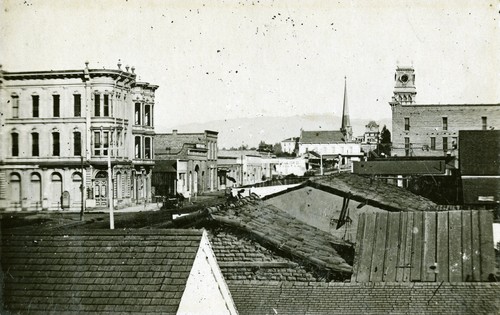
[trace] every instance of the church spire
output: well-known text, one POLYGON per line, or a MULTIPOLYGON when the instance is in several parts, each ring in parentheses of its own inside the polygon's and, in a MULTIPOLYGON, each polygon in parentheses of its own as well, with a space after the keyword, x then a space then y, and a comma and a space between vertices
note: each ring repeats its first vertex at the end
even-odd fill
POLYGON ((345 142, 348 142, 352 140, 352 126, 351 126, 349 114, 347 100, 347 86, 346 77, 344 77, 345 81, 344 88, 344 96, 343 105, 342 118, 342 122, 340 131, 343 133, 345 142))

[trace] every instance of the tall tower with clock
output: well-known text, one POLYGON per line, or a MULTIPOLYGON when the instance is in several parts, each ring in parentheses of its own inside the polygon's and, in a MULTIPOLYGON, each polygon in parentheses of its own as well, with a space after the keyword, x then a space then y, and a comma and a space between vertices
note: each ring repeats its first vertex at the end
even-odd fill
POLYGON ((410 105, 415 104, 416 97, 415 76, 413 67, 397 67, 395 75, 395 81, 394 94, 390 103, 391 106, 399 104, 404 105, 410 105))

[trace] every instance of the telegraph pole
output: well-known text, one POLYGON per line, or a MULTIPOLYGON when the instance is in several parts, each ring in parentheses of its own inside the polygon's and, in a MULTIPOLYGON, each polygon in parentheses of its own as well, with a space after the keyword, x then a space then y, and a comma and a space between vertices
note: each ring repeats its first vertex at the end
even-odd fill
POLYGON ((114 222, 113 203, 113 196, 114 190, 112 184, 112 177, 111 156, 111 148, 109 148, 108 151, 108 187, 109 205, 110 225, 110 229, 113 230, 114 228, 114 222))
POLYGON ((81 193, 81 204, 80 221, 83 221, 84 219, 85 201, 85 189, 84 180, 85 178, 84 173, 83 158, 83 154, 81 157, 81 180, 81 187, 80 185, 81 193))

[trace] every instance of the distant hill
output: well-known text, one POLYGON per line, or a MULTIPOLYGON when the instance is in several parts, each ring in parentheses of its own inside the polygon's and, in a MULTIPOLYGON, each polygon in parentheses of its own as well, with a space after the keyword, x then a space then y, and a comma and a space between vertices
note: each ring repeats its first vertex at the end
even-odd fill
MULTIPOLYGON (((287 138, 300 136, 300 128, 307 130, 340 130, 341 118, 337 117, 332 114, 310 114, 308 115, 298 115, 286 117, 264 117, 242 118, 230 119, 188 124, 175 126, 170 129, 155 128, 157 132, 170 132, 176 128, 180 133, 191 132, 201 132, 205 130, 213 130, 219 132, 219 148, 226 148, 237 147, 244 144, 250 147, 256 147, 261 140, 267 143, 273 144, 287 138)), ((365 130, 365 126, 369 121, 369 119, 351 119, 354 136, 362 135, 365 130)), ((384 123, 391 131, 391 118, 376 121, 382 129, 384 123)))

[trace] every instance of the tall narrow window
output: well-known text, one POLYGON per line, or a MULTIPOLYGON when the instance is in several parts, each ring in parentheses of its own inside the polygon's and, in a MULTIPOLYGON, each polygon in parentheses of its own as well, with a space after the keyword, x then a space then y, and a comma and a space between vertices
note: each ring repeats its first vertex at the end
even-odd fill
POLYGON ((81 156, 81 133, 79 132, 74 132, 73 135, 74 154, 76 156, 81 156))
POLYGON ((80 117, 81 115, 81 95, 79 94, 74 94, 74 116, 76 117, 80 117))
POLYGON ((144 124, 147 126, 151 126, 151 112, 150 110, 151 106, 147 105, 145 107, 145 114, 144 121, 145 119, 144 124))
POLYGON ((21 179, 20 175, 16 173, 12 173, 10 176, 9 186, 10 190, 10 198, 11 202, 18 203, 20 202, 22 198, 21 183, 21 179))
POLYGON ((430 149, 433 150, 437 149, 436 148, 436 139, 435 137, 431 137, 430 149))
POLYGON ((411 150, 410 138, 408 137, 403 138, 405 139, 405 156, 410 156, 411 150))
POLYGON ((135 125, 140 125, 141 123, 141 104, 139 103, 135 103, 135 125))
POLYGON ((39 96, 37 95, 32 95, 32 117, 39 117, 39 96))
POLYGON ((41 200, 42 193, 41 192, 41 178, 40 174, 36 173, 32 173, 31 176, 31 194, 30 199, 34 202, 39 203, 41 200))
POLYGON ((136 136, 135 139, 135 158, 141 158, 141 138, 138 136, 136 136))
POLYGON ((150 137, 146 137, 145 140, 145 159, 150 159, 151 157, 151 139, 150 137))
POLYGON ((444 130, 448 130, 448 118, 446 117, 442 117, 442 129, 444 130))
POLYGON ((12 118, 19 118, 19 98, 17 95, 13 95, 11 96, 12 106, 12 118))
POLYGON ((31 134, 32 146, 32 156, 39 156, 39 134, 37 133, 33 133, 31 134))
POLYGON ((19 156, 19 134, 17 133, 12 133, 11 136, 12 146, 11 150, 12 156, 19 156))
POLYGON ((406 117, 405 119, 404 117, 404 123, 405 123, 404 127, 405 129, 403 130, 408 131, 410 130, 410 118, 406 117))
POLYGON ((487 130, 487 117, 483 117, 481 118, 482 120, 482 130, 487 130))
POLYGON ((443 151, 447 151, 448 149, 448 139, 447 137, 443 137, 443 151))
POLYGON ((53 132, 52 135, 52 155, 55 156, 59 156, 60 154, 60 136, 59 132, 53 132))
POLYGON ((458 149, 458 139, 457 137, 453 137, 452 140, 452 150, 454 150, 458 149))
POLYGON ((103 155, 106 156, 108 155, 109 141, 109 132, 105 131, 104 133, 103 131, 103 155))
POLYGON ((101 155, 100 149, 101 147, 101 135, 99 131, 95 131, 97 132, 94 132, 94 155, 98 156, 101 155))
POLYGON ((60 117, 60 95, 53 95, 53 117, 60 117))
POLYGON ((100 96, 99 94, 95 94, 94 97, 94 115, 95 117, 99 117, 100 115, 100 96))
POLYGON ((109 115, 109 95, 107 94, 104 95, 103 104, 103 116, 108 117, 109 115))

